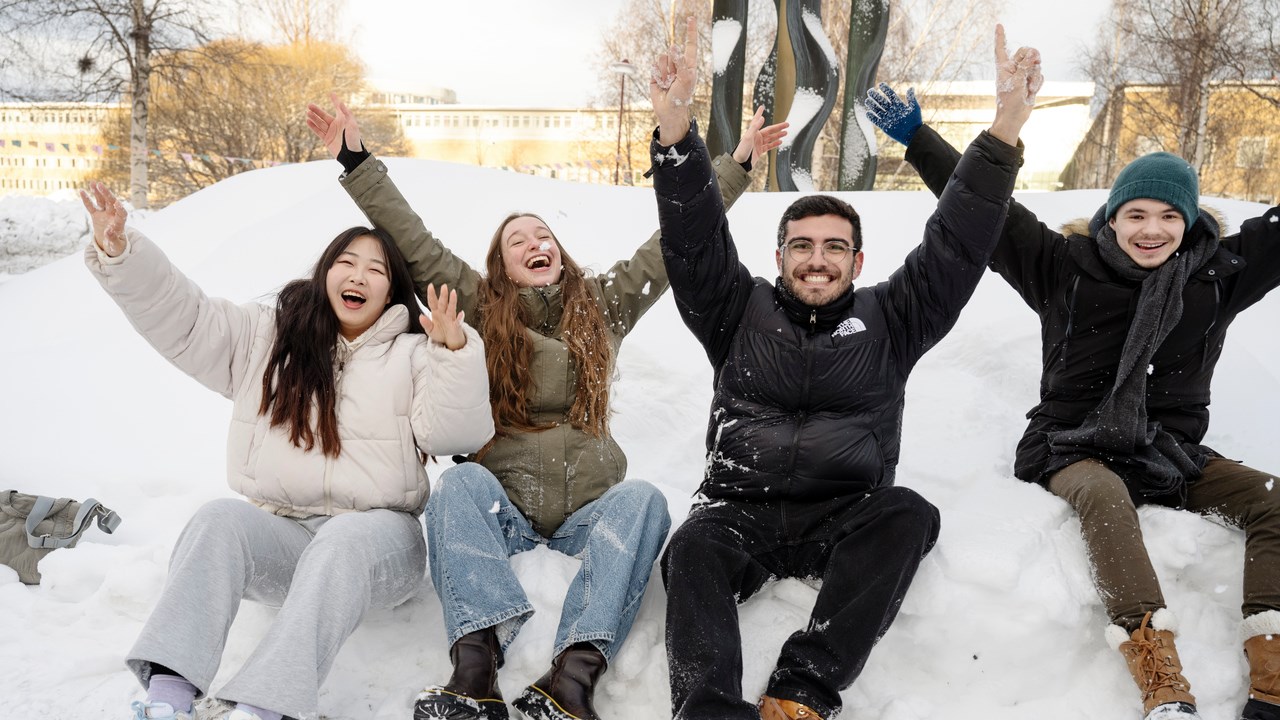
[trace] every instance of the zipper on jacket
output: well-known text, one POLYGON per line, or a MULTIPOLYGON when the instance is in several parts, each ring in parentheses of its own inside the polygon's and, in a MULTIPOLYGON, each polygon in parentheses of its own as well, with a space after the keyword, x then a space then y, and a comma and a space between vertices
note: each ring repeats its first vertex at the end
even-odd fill
POLYGON ((812 334, 816 331, 816 325, 817 319, 816 308, 811 310, 809 333, 812 334))
POLYGON ((796 425, 791 443, 790 457, 786 471, 787 490, 790 490, 791 477, 794 471, 798 450, 798 443, 802 429, 808 414, 806 409, 809 395, 813 361, 812 346, 814 334, 810 333, 804 337, 802 349, 805 356, 804 379, 800 401, 800 409, 796 414, 796 425))
POLYGON ((1204 332, 1204 336, 1202 354, 1202 362, 1200 370, 1203 372, 1207 366, 1211 335, 1212 330, 1216 327, 1219 317, 1221 298, 1221 281, 1217 280, 1213 284, 1215 298, 1214 303, 1213 317, 1211 323, 1204 332))
POLYGON ((1077 273, 1074 277, 1067 299, 1067 322, 1064 336, 1061 359, 1064 366, 1067 362, 1069 345, 1073 330, 1075 307, 1080 276, 1077 273))

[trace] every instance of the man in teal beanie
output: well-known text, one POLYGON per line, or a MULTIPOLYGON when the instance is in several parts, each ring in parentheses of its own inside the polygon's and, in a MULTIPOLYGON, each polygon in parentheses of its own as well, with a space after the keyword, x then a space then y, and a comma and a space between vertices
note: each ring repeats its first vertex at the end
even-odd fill
MULTIPOLYGON (((1275 476, 1242 465, 1201 444, 1208 428, 1211 378, 1232 320, 1280 283, 1280 206, 1242 224, 1240 232, 1222 238, 1217 221, 1198 208, 1199 186, 1196 171, 1183 159, 1162 151, 1137 158, 1117 175, 1106 204, 1091 218, 1056 233, 1014 201, 990 264, 1041 318, 1043 343, 1040 403, 1029 413, 1029 425, 1016 450, 1014 476, 1039 484, 1066 501, 1078 513, 1097 588, 1111 620, 1104 636, 1122 653, 1142 695, 1147 720, 1185 720, 1199 717, 1174 645, 1175 620, 1168 607, 1145 547, 1135 507, 1156 504, 1217 516, 1244 531, 1246 556, 1240 637, 1250 666, 1250 685, 1242 720, 1280 720, 1280 492, 1272 492, 1275 476)), ((868 94, 868 114, 873 123, 907 146, 906 157, 935 194, 942 193, 960 154, 922 122, 912 94, 905 102, 884 85, 868 94)))

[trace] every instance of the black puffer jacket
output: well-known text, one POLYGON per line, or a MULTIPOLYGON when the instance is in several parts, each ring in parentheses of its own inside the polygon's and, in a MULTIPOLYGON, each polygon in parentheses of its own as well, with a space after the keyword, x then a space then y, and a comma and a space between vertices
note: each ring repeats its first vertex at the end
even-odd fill
POLYGON ((979 281, 1004 221, 1021 153, 984 132, 971 146, 926 228, 924 241, 886 282, 855 290, 821 309, 808 307, 763 279, 753 278, 739 261, 701 139, 693 132, 669 154, 654 141, 653 154, 665 157, 655 175, 665 259, 673 293, 683 318, 703 345, 715 369, 715 389, 707 438, 708 460, 704 491, 710 497, 738 500, 827 499, 893 483, 898 456, 904 387, 913 365, 951 328, 979 281))
MULTIPOLYGON (((1020 479, 1043 482, 1063 464, 1050 454, 1046 433, 1080 426, 1114 384, 1117 365, 1136 309, 1140 285, 1120 279, 1100 258, 1094 237, 1104 221, 1105 209, 1098 210, 1085 234, 1062 235, 1041 223, 1031 211, 1013 201, 1003 235, 989 263, 1040 316, 1042 329, 1041 403, 1028 413, 1030 424, 1016 451, 1015 473, 1020 479)), ((1271 208, 1264 216, 1244 222, 1239 233, 1221 239, 1220 249, 1189 280, 1183 293, 1183 317, 1153 356, 1147 382, 1148 419, 1159 422, 1200 466, 1213 451, 1200 444, 1208 428, 1211 379, 1229 326, 1236 316, 1280 283, 1280 208, 1271 208)), ((916 132, 905 156, 933 192, 941 194, 960 154, 927 125, 916 132)), ((1184 237, 1184 247, 1219 233, 1218 223, 1203 211, 1184 237)))

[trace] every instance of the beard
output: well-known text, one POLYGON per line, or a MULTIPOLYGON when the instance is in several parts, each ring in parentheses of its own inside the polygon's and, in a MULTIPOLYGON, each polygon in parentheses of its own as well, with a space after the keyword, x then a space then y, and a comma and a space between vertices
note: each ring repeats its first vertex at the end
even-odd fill
POLYGON ((843 295, 852 284, 852 278, 837 267, 831 265, 819 266, 808 263, 789 268, 785 262, 781 275, 783 284, 787 291, 807 305, 814 307, 820 307, 831 303, 843 295), (806 284, 802 278, 806 275, 827 275, 831 279, 822 285, 806 284))

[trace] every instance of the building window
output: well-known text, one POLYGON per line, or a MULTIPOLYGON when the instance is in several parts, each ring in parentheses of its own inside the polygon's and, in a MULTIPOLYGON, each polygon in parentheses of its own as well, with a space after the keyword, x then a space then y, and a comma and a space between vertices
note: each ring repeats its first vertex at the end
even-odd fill
POLYGON ((1268 144, 1268 137, 1245 137, 1238 139, 1235 163, 1237 168, 1261 168, 1265 166, 1268 144))

